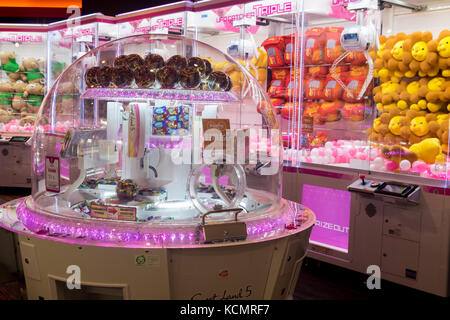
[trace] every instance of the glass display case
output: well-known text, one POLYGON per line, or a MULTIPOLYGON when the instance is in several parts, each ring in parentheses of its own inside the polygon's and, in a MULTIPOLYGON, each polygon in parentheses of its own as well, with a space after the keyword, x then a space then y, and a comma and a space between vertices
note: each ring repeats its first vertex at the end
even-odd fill
MULTIPOLYGON (((295 72, 298 62, 294 53, 299 51, 300 42, 296 41, 300 33, 300 22, 298 12, 302 10, 303 1, 265 1, 248 1, 235 4, 231 4, 221 1, 201 1, 193 4, 193 12, 189 12, 188 19, 188 35, 196 38, 229 53, 255 77, 268 94, 277 114, 285 115, 293 101, 297 99, 297 94, 294 88, 295 80, 302 75, 295 72)), ((214 57, 208 57, 215 66, 228 74, 234 81, 235 90, 246 90, 237 72, 225 61, 221 61, 214 57)), ((280 127, 284 137, 287 137, 290 130, 290 121, 279 115, 280 127)))
POLYGON ((249 238, 273 235, 284 230, 286 225, 295 224, 295 215, 280 195, 282 152, 279 124, 266 93, 246 69, 229 56, 206 44, 189 38, 171 35, 141 35, 112 41, 91 51, 64 71, 51 88, 40 111, 33 138, 33 169, 32 196, 18 212, 21 222, 31 231, 74 237, 82 236, 91 240, 186 244, 199 242, 199 225, 236 219, 246 222, 247 228, 243 231, 249 238), (215 56, 231 64, 240 71, 248 90, 245 95, 232 90, 233 80, 224 73, 215 69, 204 57, 215 56), (69 84, 73 87, 74 102, 71 109, 64 111, 58 108, 57 101, 64 95, 69 84), (58 124, 63 123, 67 126, 62 129, 58 124))
POLYGON ((53 84, 59 75, 73 62, 89 51, 107 42, 117 38, 117 28, 113 17, 106 16, 100 13, 96 13, 76 18, 65 20, 50 24, 48 28, 48 46, 49 64, 48 68, 49 80, 49 87, 53 84))
POLYGON ((185 35, 185 30, 188 13, 191 9, 192 2, 188 1, 182 1, 174 3, 126 13, 117 15, 116 19, 118 34, 118 38, 142 34, 166 34, 185 35))
POLYGON ((0 104, 0 133, 2 133, 2 139, 8 139, 12 136, 25 135, 31 135, 36 118, 36 114, 43 99, 46 87, 47 41, 47 25, 13 25, 1 24, 0 29, 0 95, 1 99, 0 104))
POLYGON ((396 33, 381 35, 381 11, 377 8, 368 10, 366 16, 357 21, 357 11, 348 9, 339 2, 323 1, 306 4, 302 13, 305 22, 304 26, 301 64, 298 68, 304 75, 297 85, 302 93, 292 109, 300 112, 290 114, 291 124, 288 144, 293 148, 285 152, 285 159, 290 161, 293 166, 331 171, 365 172, 401 181, 405 180, 434 185, 446 186, 449 177, 448 136, 449 97, 446 93, 447 73, 445 46, 445 38, 448 32, 445 28, 435 29, 433 34, 424 30, 400 30, 396 33), (368 50, 348 51, 343 48, 341 41, 349 42, 346 26, 357 25, 372 25, 379 38, 379 47, 373 46, 368 50), (422 58, 414 50, 427 52, 422 58))

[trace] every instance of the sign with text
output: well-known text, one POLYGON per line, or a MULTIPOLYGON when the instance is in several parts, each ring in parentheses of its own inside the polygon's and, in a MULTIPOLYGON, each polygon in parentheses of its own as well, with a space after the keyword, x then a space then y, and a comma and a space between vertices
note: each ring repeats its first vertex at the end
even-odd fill
POLYGON ((229 119, 202 119, 203 130, 204 138, 205 136, 204 143, 204 148, 205 148, 212 143, 213 143, 217 142, 214 137, 213 132, 215 130, 219 130, 222 135, 222 145, 224 150, 226 146, 226 136, 227 132, 230 128, 230 123, 229 119), (212 137, 208 137, 209 135, 208 133, 212 134, 212 137))
POLYGON ((136 221, 136 208, 132 207, 112 206, 92 204, 90 208, 91 210, 91 217, 103 219, 115 220, 128 221, 136 221))
POLYGON ((50 192, 54 192, 59 193, 60 191, 60 158, 58 157, 50 156, 46 156, 45 165, 45 180, 46 190, 50 192))

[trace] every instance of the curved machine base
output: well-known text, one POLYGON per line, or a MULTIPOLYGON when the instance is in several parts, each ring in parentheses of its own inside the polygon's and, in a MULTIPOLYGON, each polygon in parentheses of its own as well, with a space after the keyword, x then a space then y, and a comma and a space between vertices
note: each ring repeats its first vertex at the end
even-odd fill
POLYGON ((29 299, 217 299, 290 299, 295 289, 304 256, 305 257, 312 226, 304 230, 273 240, 251 243, 238 243, 212 247, 178 248, 136 248, 84 246, 36 238, 21 234, 19 238, 28 296, 29 299), (82 288, 77 288, 78 282, 82 288))

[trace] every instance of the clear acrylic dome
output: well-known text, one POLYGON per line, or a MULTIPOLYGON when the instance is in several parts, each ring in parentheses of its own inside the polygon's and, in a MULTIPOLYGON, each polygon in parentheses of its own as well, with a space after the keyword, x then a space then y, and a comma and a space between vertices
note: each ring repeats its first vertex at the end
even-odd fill
POLYGON ((204 43, 179 36, 165 35, 140 35, 112 41, 93 50, 76 61, 60 75, 48 93, 39 112, 33 139, 33 171, 32 200, 27 201, 27 207, 38 215, 28 219, 28 228, 36 228, 39 223, 58 227, 63 234, 66 222, 74 222, 86 231, 94 225, 100 229, 109 225, 112 229, 140 230, 141 237, 149 227, 174 228, 198 226, 204 213, 221 210, 206 217, 206 222, 226 221, 234 217, 235 212, 228 209, 240 208, 239 220, 247 221, 247 231, 252 221, 266 222, 266 231, 276 227, 276 223, 286 212, 286 204, 281 199, 282 149, 278 122, 268 97, 255 78, 242 66, 231 57, 204 43), (226 72, 215 71, 217 64, 226 72))

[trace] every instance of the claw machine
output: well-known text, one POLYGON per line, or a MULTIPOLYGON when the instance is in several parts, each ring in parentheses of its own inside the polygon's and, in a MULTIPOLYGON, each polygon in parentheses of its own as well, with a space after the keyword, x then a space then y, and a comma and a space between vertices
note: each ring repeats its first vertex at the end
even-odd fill
POLYGON ((445 17, 450 13, 449 6, 428 1, 363 1, 359 2, 335 1, 306 2, 301 14, 304 22, 300 67, 304 74, 299 85, 298 114, 291 114, 290 147, 285 150, 286 165, 283 196, 312 208, 318 217, 311 235, 309 253, 310 257, 364 273, 373 265, 379 267, 383 279, 442 296, 449 296, 449 235, 450 191, 449 186, 450 168, 448 143, 449 131, 448 51, 449 27, 445 17))
POLYGON ((203 42, 183 36, 167 34, 144 34, 119 39, 95 48, 69 66, 56 80, 44 100, 33 135, 33 187, 31 196, 0 207, 0 226, 18 234, 28 296, 32 299, 190 299, 222 300, 229 299, 292 299, 315 220, 314 213, 307 207, 282 199, 282 144, 279 121, 270 110, 271 104, 266 92, 250 73, 232 57, 203 42), (245 96, 232 91, 233 81, 228 75, 212 66, 203 57, 213 56, 236 65, 251 88, 245 96), (77 96, 68 127, 64 132, 56 129, 61 110, 56 108, 57 99, 68 83, 74 84, 77 96), (77 288, 66 285, 74 279, 77 288), (258 112, 257 105, 267 106, 258 112), (70 170, 63 170, 65 162, 70 170), (253 114, 241 112, 244 108, 253 114))
POLYGON ((73 62, 94 48, 107 42, 117 39, 117 28, 115 24, 114 17, 106 16, 100 13, 96 13, 85 16, 64 20, 49 24, 48 37, 48 44, 49 64, 48 68, 49 80, 49 86, 51 86, 60 74, 73 62))
MULTIPOLYGON (((301 26, 298 13, 302 6, 303 1, 243 1, 231 3, 220 1, 199 1, 194 4, 193 11, 189 13, 187 30, 189 35, 227 52, 232 56, 252 74, 269 95, 275 116, 280 120, 283 136, 287 135, 290 123, 279 115, 287 111, 292 102, 296 93, 294 89, 294 80, 298 75, 293 72, 298 61, 295 57, 298 56, 299 46, 299 37, 301 26)), ((228 74, 234 81, 233 91, 244 93, 249 89, 248 85, 241 80, 238 70, 234 70, 228 62, 218 60, 214 57, 206 57, 216 67, 228 74)))
POLYGON ((9 170, 2 170, 0 174, 0 185, 12 187, 31 187, 31 179, 30 146, 25 143, 30 139, 38 111, 46 90, 47 78, 47 25, 17 24, 0 24, 0 133, 0 156, 2 165, 9 170))
POLYGON ((165 34, 184 35, 188 12, 191 10, 192 3, 189 1, 180 1, 173 3, 141 10, 120 14, 115 17, 118 30, 118 35, 120 38, 128 36, 143 34, 165 34))

